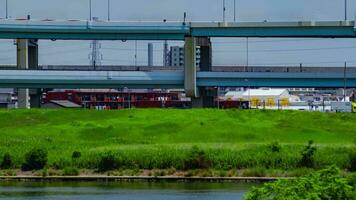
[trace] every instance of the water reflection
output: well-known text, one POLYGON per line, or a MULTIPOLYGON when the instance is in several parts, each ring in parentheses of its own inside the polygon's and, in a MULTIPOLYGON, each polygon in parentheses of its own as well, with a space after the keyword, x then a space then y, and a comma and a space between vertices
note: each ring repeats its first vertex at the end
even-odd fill
POLYGON ((115 200, 188 200, 237 200, 242 198, 253 185, 251 184, 223 183, 30 183, 0 183, 0 199, 13 199, 60 200, 65 199, 92 200, 96 199, 115 200))

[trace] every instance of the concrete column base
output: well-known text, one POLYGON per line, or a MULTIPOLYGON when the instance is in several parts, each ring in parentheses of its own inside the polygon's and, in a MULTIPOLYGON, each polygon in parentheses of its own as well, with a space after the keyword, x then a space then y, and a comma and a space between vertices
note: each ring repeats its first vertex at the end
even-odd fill
POLYGON ((29 93, 30 97, 30 108, 40 108, 41 106, 41 90, 39 89, 30 89, 29 93))
POLYGON ((18 108, 25 109, 31 108, 30 107, 30 102, 29 93, 29 89, 18 89, 17 93, 18 95, 18 104, 18 108))
POLYGON ((216 106, 215 101, 214 101, 217 95, 217 89, 215 88, 199 88, 200 97, 193 97, 191 98, 192 108, 215 108, 216 106))

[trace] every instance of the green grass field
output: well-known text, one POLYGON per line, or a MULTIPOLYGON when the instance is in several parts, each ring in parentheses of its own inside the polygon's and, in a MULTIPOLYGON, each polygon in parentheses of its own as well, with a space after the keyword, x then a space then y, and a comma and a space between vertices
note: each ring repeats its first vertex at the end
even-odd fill
POLYGON ((210 167, 216 169, 238 169, 262 167, 266 168, 287 169, 297 168, 300 157, 300 153, 309 140, 313 140, 317 145, 318 149, 315 156, 315 168, 321 168, 331 164, 335 164, 344 169, 350 166, 349 153, 353 150, 356 137, 356 114, 283 111, 243 110, 212 110, 206 109, 196 110, 149 109, 141 110, 101 111, 77 110, 18 110, 0 111, 0 159, 5 152, 10 153, 14 161, 14 168, 20 168, 24 158, 24 154, 33 148, 47 148, 49 159, 49 168, 62 168, 71 164, 73 151, 81 151, 82 157, 75 163, 78 168, 96 169, 101 156, 110 151, 117 157, 118 167, 122 168, 159 169, 166 169, 170 168, 183 169, 185 159, 189 157, 192 146, 196 146, 204 152, 207 159, 211 162, 210 167), (280 152, 275 153, 270 151, 268 145, 274 142, 279 142, 282 147, 280 152))

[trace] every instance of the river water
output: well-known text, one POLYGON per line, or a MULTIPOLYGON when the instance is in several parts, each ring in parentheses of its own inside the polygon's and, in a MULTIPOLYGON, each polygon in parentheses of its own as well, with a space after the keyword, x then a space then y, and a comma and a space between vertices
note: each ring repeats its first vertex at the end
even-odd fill
POLYGON ((253 185, 251 184, 229 183, 66 183, 40 183, 19 182, 15 183, 0 183, 0 199, 5 199, 9 200, 16 199, 43 200, 65 200, 69 199, 82 200, 166 200, 240 200, 250 190, 253 185))

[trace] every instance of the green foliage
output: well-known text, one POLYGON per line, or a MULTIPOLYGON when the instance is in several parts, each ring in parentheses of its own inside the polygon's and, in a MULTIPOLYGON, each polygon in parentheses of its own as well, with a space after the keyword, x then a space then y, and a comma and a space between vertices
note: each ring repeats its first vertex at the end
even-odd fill
POLYGON ((109 171, 110 170, 117 169, 118 167, 117 159, 116 158, 114 153, 110 151, 108 152, 107 152, 102 155, 101 155, 98 167, 98 170, 101 172, 109 171))
POLYGON ((81 152, 75 151, 72 153, 72 160, 75 160, 80 158, 81 156, 81 152))
POLYGON ((46 166, 48 159, 48 154, 47 150, 43 149, 32 149, 32 150, 25 154, 25 161, 22 166, 22 169, 25 170, 38 170, 42 169, 46 166))
POLYGON ((49 169, 45 168, 41 171, 41 176, 43 177, 47 177, 48 175, 48 170, 49 169))
POLYGON ((308 145, 305 148, 301 153, 302 157, 300 162, 300 166, 303 167, 308 167, 313 168, 315 164, 314 157, 314 155, 317 149, 313 144, 314 143, 313 141, 309 141, 308 145))
POLYGON ((115 111, 75 110, 42 110, 16 110, 6 111, 0 110, 0 156, 10 151, 12 162, 12 170, 20 167, 25 159, 25 153, 34 147, 42 147, 48 150, 48 168, 61 169, 72 166, 81 169, 97 169, 102 161, 102 155, 109 151, 114 152, 114 157, 116 161, 115 168, 140 169, 165 169, 174 168, 181 171, 187 168, 204 168, 208 166, 212 170, 254 169, 277 169, 291 171, 300 168, 301 152, 305 148, 301 145, 313 139, 318 145, 318 149, 313 156, 315 170, 334 164, 343 169, 347 169, 351 166, 349 157, 351 150, 352 138, 356 138, 356 115, 350 114, 286 111, 232 110, 198 109, 190 110, 162 109, 123 110, 115 111), (192 146, 200 146, 196 152, 192 151, 192 146))
POLYGON ((350 160, 350 165, 349 170, 353 172, 356 172, 356 152, 352 152, 349 154, 350 160))
POLYGON ((9 153, 5 153, 4 155, 1 163, 0 166, 1 169, 9 169, 11 168, 13 164, 11 155, 9 153))
POLYGON ((187 157, 184 161, 184 168, 187 169, 205 169, 210 167, 211 163, 208 159, 204 150, 200 149, 196 146, 193 146, 190 150, 187 157))
POLYGON ((248 169, 243 172, 242 176, 247 177, 265 177, 267 173, 265 168, 257 167, 259 168, 254 168, 248 169))
POLYGON ((79 170, 77 168, 73 167, 65 167, 63 170, 63 175, 66 176, 78 176, 79 174, 79 170))
POLYGON ((268 183, 263 186, 259 188, 253 188, 251 192, 245 197, 245 200, 303 200, 307 199, 324 200, 337 200, 354 199, 355 197, 352 193, 352 187, 349 183, 347 179, 342 177, 339 170, 335 167, 330 167, 330 168, 316 172, 306 176, 294 179, 282 179, 272 183, 268 183))
POLYGON ((280 152, 281 150, 281 146, 278 142, 274 142, 270 144, 269 143, 268 148, 273 152, 280 152))
POLYGON ((53 168, 58 170, 59 169, 64 169, 66 167, 71 165, 71 162, 68 160, 64 158, 58 158, 60 159, 54 162, 53 163, 51 166, 53 168))

